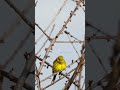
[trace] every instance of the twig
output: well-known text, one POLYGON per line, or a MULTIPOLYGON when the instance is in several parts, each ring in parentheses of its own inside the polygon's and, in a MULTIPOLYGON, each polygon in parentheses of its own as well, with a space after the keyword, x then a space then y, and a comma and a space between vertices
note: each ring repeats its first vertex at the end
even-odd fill
POLYGON ((113 53, 110 60, 111 67, 112 69, 110 77, 111 78, 108 82, 104 89, 102 90, 115 90, 118 82, 119 82, 120 76, 120 56, 119 58, 120 50, 120 20, 119 23, 118 22, 119 26, 118 30, 119 28, 117 35, 118 36, 116 41, 113 47, 113 53))
MULTIPOLYGON (((13 75, 12 74, 5 71, 0 71, 3 76, 7 78, 11 81, 15 83, 17 83, 18 79, 18 78, 13 75)), ((28 90, 34 90, 34 87, 25 82, 23 86, 25 88, 28 90)))
POLYGON ((30 29, 34 35, 35 32, 35 25, 30 22, 24 15, 25 14, 21 13, 19 9, 17 9, 15 5, 9 0, 5 0, 8 5, 17 13, 28 26, 32 28, 33 29, 30 29))
POLYGON ((27 40, 31 34, 30 30, 23 40, 22 39, 20 43, 11 55, 5 62, 4 66, 3 64, 3 69, 5 69, 10 62, 13 61, 15 56, 20 50, 24 45, 27 40))
MULTIPOLYGON (((48 39, 44 42, 44 43, 40 49, 41 50, 37 50, 39 51, 36 53, 37 56, 38 54, 42 49, 45 45, 47 43, 48 39)), ((50 37, 54 29, 55 25, 56 24, 54 24, 52 29, 49 35, 49 37, 50 37)))
MULTIPOLYGON (((21 19, 17 19, 16 22, 13 23, 10 27, 7 32, 4 33, 0 38, 1 41, 2 39, 4 43, 6 39, 10 37, 11 34, 15 31, 17 27, 19 27, 20 24, 21 26, 20 21, 21 23, 21 19)), ((29 6, 28 6, 22 11, 24 14, 28 13, 30 9, 32 6, 31 4, 33 3, 30 3, 29 6)), ((31 0, 31 1, 32 1, 33 0, 31 0)), ((0 41, 0 43, 1 43, 1 42, 0 41)))
POLYGON ((101 66, 106 74, 108 73, 103 63, 102 62, 101 58, 99 57, 91 44, 89 44, 89 46, 91 50, 98 60, 101 66))
POLYGON ((59 44, 63 43, 67 43, 65 44, 70 43, 81 43, 82 42, 83 43, 85 41, 70 41, 72 42, 68 41, 57 41, 54 43, 61 43, 59 44))
POLYGON ((80 57, 79 53, 78 52, 75 47, 71 41, 69 36, 67 34, 69 41, 70 41, 72 46, 76 53, 77 53, 78 57, 80 57))
MULTIPOLYGON (((60 8, 55 16, 47 27, 44 31, 45 33, 47 31, 54 22, 59 14, 66 4, 68 0, 65 0, 63 4, 60 8)), ((44 35, 43 33, 39 38, 38 36, 38 38, 35 42, 37 43, 44 35)))
POLYGON ((87 21, 85 21, 86 26, 89 26, 93 28, 98 32, 99 32, 104 35, 110 37, 112 36, 108 34, 103 31, 95 26, 95 25, 92 24, 87 21))
POLYGON ((24 86, 25 81, 27 78, 31 69, 33 64, 34 64, 35 60, 35 58, 34 49, 31 53, 31 55, 30 56, 28 61, 27 59, 23 70, 19 78, 15 87, 15 90, 22 90, 23 84, 24 86))
MULTIPOLYGON (((75 63, 79 61, 79 59, 78 59, 74 61, 65 68, 68 68, 75 63)), ((49 76, 42 80, 40 81, 42 82, 48 79, 52 76, 55 74, 53 74, 49 76)), ((69 81, 70 78, 65 75, 65 74, 61 72, 61 76, 62 75, 68 79, 69 81)), ((52 68, 53 66, 46 61, 45 62, 46 64, 52 68)), ((41 62, 42 60, 42 59, 36 56, 36 58, 40 60, 41 62)), ((73 82, 74 85, 77 86, 79 86, 77 84, 73 82)))
MULTIPOLYGON (((63 79, 64 77, 65 76, 62 77, 50 84, 43 88, 43 90, 44 90, 49 87, 56 83, 57 82, 63 79)), ((76 68, 73 69, 67 73, 66 72, 66 76, 73 72, 76 68)), ((74 81, 73 83, 75 83, 74 81)))
POLYGON ((81 42, 83 42, 71 34, 69 33, 71 32, 65 31, 65 35, 66 34, 73 38, 77 41, 81 42))
POLYGON ((99 35, 95 36, 93 35, 91 36, 85 36, 85 40, 90 41, 90 40, 99 39, 108 40, 112 40, 110 39, 114 40, 118 37, 116 36, 102 36, 104 35, 100 36, 101 35, 97 36, 99 35))
POLYGON ((50 38, 43 30, 39 25, 35 23, 35 24, 42 32, 50 41, 50 38))
POLYGON ((79 61, 78 65, 75 70, 71 78, 65 86, 63 90, 69 90, 70 87, 72 83, 76 77, 79 72, 80 74, 81 69, 85 62, 84 59, 84 45, 82 51, 82 56, 80 62, 79 61))

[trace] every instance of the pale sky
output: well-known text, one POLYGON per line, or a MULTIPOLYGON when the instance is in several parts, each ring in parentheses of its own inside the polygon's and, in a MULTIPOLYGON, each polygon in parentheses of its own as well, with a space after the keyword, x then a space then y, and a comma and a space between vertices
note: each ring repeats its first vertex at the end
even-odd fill
MULTIPOLYGON (((38 2, 35 9, 35 21, 44 31, 46 28, 55 16, 59 9, 61 7, 65 0, 38 0, 38 2)), ((52 66, 53 61, 60 55, 63 55, 67 63, 67 65, 71 63, 72 60, 76 60, 78 58, 78 54, 77 56, 76 52, 72 46, 71 43, 55 43, 55 44, 51 53, 49 53, 50 58, 47 59, 47 63, 48 61, 52 66)), ((67 26, 68 27, 66 31, 70 32, 71 34, 77 38, 82 41, 84 40, 85 30, 85 13, 82 8, 78 8, 80 9, 75 12, 76 16, 74 16, 73 15, 72 20, 67 26)), ((51 38, 55 38, 54 37, 61 29, 64 24, 64 20, 65 22, 69 16, 71 11, 73 11, 76 5, 76 3, 71 0, 68 0, 67 4, 64 7, 60 13, 57 17, 55 21, 46 33, 49 35, 50 31, 51 31, 54 24, 55 24, 54 32, 52 33, 51 38)), ((61 90, 65 85, 65 81, 68 79, 64 78, 66 79, 63 79, 52 86, 46 89, 47 90, 61 90)), ((47 69, 44 67, 42 70, 43 75, 40 76, 41 80, 48 76, 52 74, 52 70, 50 67, 47 69)), ((35 46, 35 52, 37 53, 38 51, 46 40, 47 39, 45 35, 43 38, 39 40, 37 44, 35 46)), ((69 40, 66 34, 64 33, 60 35, 57 41, 69 41, 69 40)), ((43 58, 45 54, 45 48, 47 48, 50 44, 50 42, 48 41, 45 46, 42 50, 43 51, 39 52, 37 56, 41 55, 41 58, 43 58)), ((35 35, 35 41, 39 36, 43 34, 36 26, 35 35)), ((75 43, 74 45, 76 49, 79 53, 80 55, 81 45, 80 43, 75 43)), ((50 84, 52 79, 49 79, 45 81, 41 84, 44 87, 50 84)), ((64 73, 67 72, 71 70, 77 66, 77 64, 73 65, 71 67, 66 69, 67 70, 62 72, 64 73)), ((84 81, 85 72, 83 71, 83 79, 81 83, 85 82, 84 81)), ((69 90, 75 90, 75 88, 73 84, 69 90)), ((39 62, 38 61, 36 62, 37 66, 39 66, 39 62)), ((75 40, 74 39, 70 37, 71 40, 75 40)), ((58 79, 58 78, 59 77, 55 78, 58 79)), ((35 89, 37 90, 37 88, 35 89)))

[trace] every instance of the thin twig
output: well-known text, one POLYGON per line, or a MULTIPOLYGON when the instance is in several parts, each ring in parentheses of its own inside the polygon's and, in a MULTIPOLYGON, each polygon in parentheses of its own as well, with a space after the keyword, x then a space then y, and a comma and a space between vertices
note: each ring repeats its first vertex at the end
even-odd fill
MULTIPOLYGON (((0 71, 3 76, 7 78, 11 81, 15 83, 17 83, 18 79, 18 78, 13 75, 12 74, 5 71, 0 71)), ((28 90, 34 90, 34 87, 25 82, 23 86, 25 88, 28 90)))
MULTIPOLYGON (((57 82, 63 79, 64 77, 65 76, 61 77, 57 80, 43 88, 43 90, 44 90, 49 87, 56 83, 57 82)), ((66 76, 73 72, 76 68, 73 69, 64 75, 66 75, 66 76)), ((75 83, 75 82, 74 81, 74 83, 75 83)))
MULTIPOLYGON (((78 62, 80 60, 78 59, 74 61, 65 68, 70 68, 70 66, 78 62)), ((48 79, 53 76, 55 75, 53 74, 49 76, 42 80, 40 81, 42 82, 48 79)), ((61 72, 61 76, 62 75, 68 79, 69 81, 70 78, 65 75, 65 74, 61 72)), ((45 62, 46 64, 52 68, 54 67, 46 61, 45 62)), ((40 60, 41 62, 42 60, 42 59, 36 56, 36 58, 40 60)), ((73 82, 74 85, 78 87, 78 85, 77 84, 73 82)))
MULTIPOLYGON (((44 31, 45 33, 47 31, 54 22, 59 14, 60 14, 61 10, 63 9, 66 4, 68 0, 65 0, 63 4, 60 8, 55 16, 47 27, 44 31)), ((37 43, 44 35, 43 33, 39 38, 38 36, 38 40, 37 38, 35 42, 37 43)))
POLYGON ((82 54, 80 62, 79 61, 78 65, 75 70, 71 78, 65 86, 63 90, 69 90, 70 87, 72 83, 76 77, 79 72, 80 74, 80 72, 82 69, 82 67, 85 63, 84 58, 85 60, 84 55, 84 44, 81 52, 83 52, 80 54, 82 54))
POLYGON ((28 60, 27 59, 23 70, 19 78, 15 87, 15 90, 22 90, 23 84, 24 86, 25 81, 27 78, 32 67, 32 66, 35 62, 35 59, 34 48, 33 51, 32 51, 30 56, 28 60))
POLYGON ((9 63, 10 65, 10 61, 11 63, 14 59, 14 58, 20 50, 24 45, 25 43, 28 39, 31 34, 30 30, 23 40, 22 39, 20 43, 11 55, 6 61, 5 59, 5 62, 2 68, 5 69, 6 68, 9 63))
POLYGON ((31 23, 23 13, 21 13, 21 11, 17 8, 16 7, 10 0, 5 0, 8 5, 17 13, 28 26, 32 28, 33 29, 30 29, 34 35, 35 32, 35 25, 31 23))

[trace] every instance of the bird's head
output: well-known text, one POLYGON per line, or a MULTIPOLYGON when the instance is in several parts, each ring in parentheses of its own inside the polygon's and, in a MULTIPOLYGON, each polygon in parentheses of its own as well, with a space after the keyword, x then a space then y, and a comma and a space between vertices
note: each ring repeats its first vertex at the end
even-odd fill
POLYGON ((57 61, 60 63, 64 63, 64 61, 65 61, 63 56, 58 56, 57 61))

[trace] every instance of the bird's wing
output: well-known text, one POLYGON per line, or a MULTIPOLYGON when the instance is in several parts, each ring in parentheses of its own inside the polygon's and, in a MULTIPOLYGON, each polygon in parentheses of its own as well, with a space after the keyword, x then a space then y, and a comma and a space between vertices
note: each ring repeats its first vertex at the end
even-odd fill
POLYGON ((54 70, 56 66, 57 60, 58 59, 54 60, 53 65, 52 71, 54 74, 54 70))

